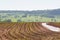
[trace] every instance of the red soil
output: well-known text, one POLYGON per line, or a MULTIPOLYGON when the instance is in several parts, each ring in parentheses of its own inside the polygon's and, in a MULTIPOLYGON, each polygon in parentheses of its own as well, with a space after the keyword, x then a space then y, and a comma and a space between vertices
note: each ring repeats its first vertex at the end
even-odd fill
POLYGON ((58 40, 59 39, 60 40, 60 33, 53 32, 45 28, 41 25, 41 22, 26 22, 24 23, 0 23, 0 40, 58 40))
POLYGON ((53 26, 58 27, 60 28, 60 23, 58 22, 54 23, 56 22, 51 22, 49 23, 46 24, 53 26))

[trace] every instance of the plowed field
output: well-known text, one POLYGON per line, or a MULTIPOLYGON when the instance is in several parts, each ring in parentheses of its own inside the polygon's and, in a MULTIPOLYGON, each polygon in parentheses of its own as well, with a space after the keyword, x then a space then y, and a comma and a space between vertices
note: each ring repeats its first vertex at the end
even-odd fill
MULTIPOLYGON (((41 22, 23 22, 19 23, 0 23, 0 40, 60 40, 60 33, 54 32, 49 30, 45 28, 41 25, 41 22)), ((51 23, 53 24, 49 23, 47 24, 51 25, 58 26, 60 27, 60 23, 51 23)))

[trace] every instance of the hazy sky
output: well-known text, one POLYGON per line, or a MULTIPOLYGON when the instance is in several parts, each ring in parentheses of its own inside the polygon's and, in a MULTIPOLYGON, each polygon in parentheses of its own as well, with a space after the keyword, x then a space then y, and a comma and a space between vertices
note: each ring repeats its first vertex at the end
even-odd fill
POLYGON ((37 10, 50 9, 55 9, 60 8, 60 0, 0 0, 0 10, 37 10))

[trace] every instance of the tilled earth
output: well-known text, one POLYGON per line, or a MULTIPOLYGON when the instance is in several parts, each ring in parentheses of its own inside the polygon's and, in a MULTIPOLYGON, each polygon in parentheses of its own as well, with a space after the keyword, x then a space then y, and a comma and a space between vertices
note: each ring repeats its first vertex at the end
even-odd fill
MULTIPOLYGON (((45 28, 41 25, 41 22, 22 22, 20 23, 0 23, 0 40, 60 40, 60 33, 53 32, 45 28)), ((60 24, 59 23, 59 25, 60 25, 60 24)))

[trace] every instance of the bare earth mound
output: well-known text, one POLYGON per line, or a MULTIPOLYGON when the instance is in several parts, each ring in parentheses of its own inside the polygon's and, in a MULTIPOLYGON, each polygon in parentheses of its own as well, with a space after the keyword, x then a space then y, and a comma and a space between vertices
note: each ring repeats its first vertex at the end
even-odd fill
POLYGON ((60 22, 54 23, 56 22, 51 22, 46 24, 50 25, 55 26, 60 28, 60 22))
MULTIPOLYGON (((0 40, 60 40, 60 33, 53 32, 43 27, 40 22, 24 22, 26 23, 22 22, 20 23, 0 23, 0 40)), ((58 26, 60 27, 60 23, 56 25, 54 24, 51 25, 58 26)), ((51 24, 51 23, 50 22, 50 24, 51 24)))

